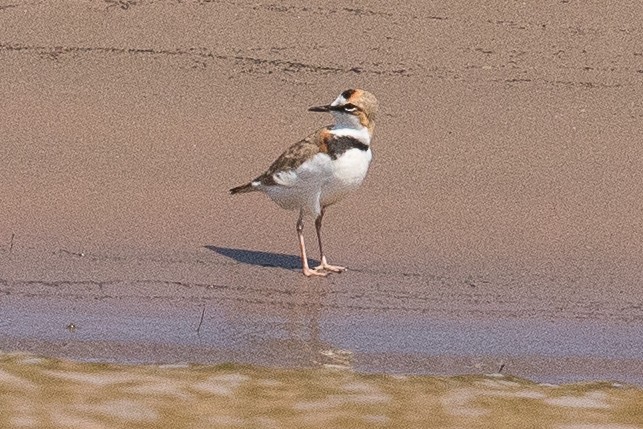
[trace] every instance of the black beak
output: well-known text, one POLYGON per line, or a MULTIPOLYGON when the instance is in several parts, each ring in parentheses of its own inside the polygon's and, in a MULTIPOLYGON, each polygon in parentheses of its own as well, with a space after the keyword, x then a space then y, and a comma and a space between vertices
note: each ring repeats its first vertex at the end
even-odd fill
POLYGON ((308 111, 315 112, 328 112, 331 110, 331 106, 329 105, 325 105, 323 106, 310 107, 308 110, 308 111))

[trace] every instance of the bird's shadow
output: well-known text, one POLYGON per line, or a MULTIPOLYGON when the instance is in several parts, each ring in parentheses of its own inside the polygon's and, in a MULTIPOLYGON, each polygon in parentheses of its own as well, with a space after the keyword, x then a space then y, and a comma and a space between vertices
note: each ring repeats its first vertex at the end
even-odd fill
MULTIPOLYGON (((222 247, 211 245, 204 245, 205 248, 221 255, 235 260, 240 263, 259 266, 270 267, 275 267, 287 269, 299 269, 302 265, 300 256, 277 253, 250 250, 234 248, 222 247)), ((309 266, 316 266, 320 262, 309 258, 309 266)))

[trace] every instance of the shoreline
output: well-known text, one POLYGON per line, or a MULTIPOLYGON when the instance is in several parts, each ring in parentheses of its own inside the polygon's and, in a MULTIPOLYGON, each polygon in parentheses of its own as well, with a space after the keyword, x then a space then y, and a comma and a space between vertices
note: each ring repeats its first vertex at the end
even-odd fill
POLYGON ((552 291, 533 283, 530 295, 500 301, 505 285, 489 278, 472 288, 470 276, 449 279, 424 273, 389 273, 387 278, 376 272, 354 271, 310 282, 292 268, 260 266, 238 262, 204 248, 192 253, 148 256, 128 260, 137 266, 136 278, 127 263, 91 254, 22 252, 0 255, 0 262, 16 274, 28 265, 32 272, 46 273, 46 278, 0 278, 0 302, 4 317, 0 339, 0 349, 82 361, 140 364, 243 364, 282 368, 338 367, 362 373, 448 376, 502 373, 538 382, 559 383, 584 382, 616 382, 643 385, 643 363, 638 353, 643 348, 636 318, 624 313, 617 319, 607 313, 585 312, 582 294, 573 293, 577 301, 567 303, 568 311, 552 308, 547 300, 552 291), (224 279, 232 272, 236 281, 224 279))

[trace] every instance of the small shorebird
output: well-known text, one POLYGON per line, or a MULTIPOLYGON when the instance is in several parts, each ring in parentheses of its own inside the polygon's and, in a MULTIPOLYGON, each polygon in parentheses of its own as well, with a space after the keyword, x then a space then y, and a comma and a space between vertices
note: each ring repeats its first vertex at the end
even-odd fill
POLYGON ((331 104, 307 109, 314 112, 330 112, 336 121, 334 125, 321 128, 304 139, 292 145, 272 163, 268 170, 249 183, 230 189, 231 194, 259 191, 266 193, 274 202, 284 209, 299 209, 299 216, 296 228, 299 241, 303 274, 307 276, 325 276, 332 272, 343 272, 347 268, 328 264, 322 248, 321 230, 323 216, 327 207, 343 199, 352 191, 358 188, 366 176, 372 157, 370 145, 373 134, 374 122, 378 107, 378 103, 374 95, 366 91, 358 89, 348 89, 340 94, 331 104), (314 216, 321 260, 321 265, 311 269, 308 264, 303 234, 304 215, 314 216))

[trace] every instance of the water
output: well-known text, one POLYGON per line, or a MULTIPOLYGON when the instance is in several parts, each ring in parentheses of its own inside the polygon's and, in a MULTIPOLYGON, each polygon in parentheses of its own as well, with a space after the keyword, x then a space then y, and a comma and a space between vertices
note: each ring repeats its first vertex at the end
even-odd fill
POLYGON ((311 289, 249 291, 145 282, 137 285, 60 282, 50 283, 6 284, 0 305, 0 428, 376 428, 489 428, 620 429, 643 428, 643 368, 639 353, 643 346, 639 322, 634 320, 552 319, 541 317, 437 317, 430 313, 400 309, 393 312, 376 306, 348 307, 328 291, 311 289))
POLYGON ((115 363, 143 364, 188 362, 204 364, 235 363, 263 366, 302 368, 319 365, 335 365, 361 373, 412 374, 479 374, 496 372, 504 365, 504 373, 540 382, 565 383, 584 381, 613 381, 643 385, 643 364, 640 358, 643 342, 638 324, 585 320, 554 320, 503 318, 480 320, 469 318, 456 319, 436 318, 421 314, 388 314, 372 311, 347 312, 301 304, 283 308, 263 304, 231 305, 229 301, 179 301, 175 299, 102 296, 98 299, 77 293, 73 295, 22 296, 15 294, 5 295, 0 302, 0 350, 25 352, 74 360, 115 363))
POLYGON ((280 369, 257 366, 220 365, 126 365, 87 363, 42 358, 26 354, 0 354, 0 428, 150 428, 154 427, 191 428, 371 428, 375 427, 432 428, 490 428, 507 427, 573 429, 630 429, 643 427, 643 388, 613 383, 592 383, 561 385, 540 384, 500 374, 453 377, 370 375, 329 367, 302 369, 280 369))

